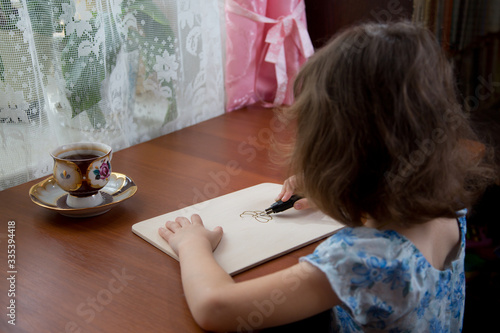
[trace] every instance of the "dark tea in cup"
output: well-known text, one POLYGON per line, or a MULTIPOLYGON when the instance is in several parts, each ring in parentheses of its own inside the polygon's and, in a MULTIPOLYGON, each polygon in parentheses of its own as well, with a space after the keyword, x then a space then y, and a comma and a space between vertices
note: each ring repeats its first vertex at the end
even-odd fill
POLYGON ((51 155, 54 160, 54 164, 53 175, 57 183, 61 188, 69 193, 67 200, 68 207, 79 208, 94 207, 102 203, 102 197, 99 192, 107 183, 112 171, 111 166, 112 150, 110 146, 100 143, 74 143, 61 146, 52 151, 51 155))

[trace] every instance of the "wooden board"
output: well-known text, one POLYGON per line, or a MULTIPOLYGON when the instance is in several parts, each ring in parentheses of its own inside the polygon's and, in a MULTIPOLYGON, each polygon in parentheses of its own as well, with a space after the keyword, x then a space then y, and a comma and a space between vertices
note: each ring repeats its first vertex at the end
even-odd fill
POLYGON ((210 230, 219 225, 223 227, 224 234, 220 243, 214 253, 216 260, 226 272, 233 275, 269 260, 328 236, 344 226, 320 212, 311 210, 299 211, 292 209, 272 215, 272 219, 266 223, 256 221, 253 217, 245 215, 239 216, 246 211, 262 211, 270 205, 281 189, 281 184, 264 183, 225 195, 179 210, 162 215, 132 225, 132 231, 145 240, 174 258, 179 260, 166 241, 161 238, 158 233, 158 228, 164 225, 166 221, 173 220, 179 216, 189 217, 195 213, 200 215, 206 227, 210 230))

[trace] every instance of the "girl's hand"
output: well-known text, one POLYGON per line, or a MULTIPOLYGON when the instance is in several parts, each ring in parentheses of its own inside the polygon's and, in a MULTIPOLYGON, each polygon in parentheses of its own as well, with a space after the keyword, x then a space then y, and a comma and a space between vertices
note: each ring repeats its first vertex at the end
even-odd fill
POLYGON ((218 226, 212 231, 205 228, 199 215, 195 214, 191 216, 191 221, 185 217, 178 217, 173 221, 167 221, 165 227, 159 228, 159 233, 169 244, 178 256, 180 248, 184 246, 190 246, 190 244, 199 244, 204 242, 214 251, 221 240, 223 232, 222 227, 218 226))
MULTIPOLYGON (((291 196, 296 193, 297 187, 297 183, 296 176, 293 176, 285 180, 280 194, 276 197, 275 201, 281 200, 285 202, 290 199, 291 196)), ((307 198, 302 198, 294 203, 294 208, 298 210, 308 209, 314 207, 309 202, 307 198)))

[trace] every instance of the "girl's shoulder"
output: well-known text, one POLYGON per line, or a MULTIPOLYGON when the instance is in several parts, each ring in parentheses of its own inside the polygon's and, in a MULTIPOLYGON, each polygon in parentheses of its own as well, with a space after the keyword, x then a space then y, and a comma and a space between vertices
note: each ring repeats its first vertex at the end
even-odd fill
MULTIPOLYGON (((452 311, 453 319, 450 327, 459 327, 463 313, 464 272, 463 267, 464 250, 462 246, 452 266, 442 270, 435 269, 409 239, 394 230, 381 230, 365 227, 345 227, 319 245, 313 253, 300 259, 307 261, 325 273, 332 288, 342 302, 345 313, 350 319, 342 322, 355 322, 361 325, 390 325, 385 328, 400 328, 418 324, 418 331, 428 331, 430 322, 446 323, 451 318, 445 318, 440 315, 452 311)), ((458 221, 462 235, 465 235, 465 219, 459 216, 458 221)), ((464 237, 460 243, 464 243, 464 237)))
POLYGON ((399 247, 409 241, 407 239, 398 233, 392 230, 379 230, 374 228, 364 227, 346 227, 331 236, 318 246, 317 250, 326 249, 334 250, 336 251, 341 250, 353 252, 351 250, 361 250, 365 248, 378 253, 380 255, 387 246, 394 247, 399 247))
MULTIPOLYGON (((417 247, 406 237, 400 233, 391 229, 383 230, 367 227, 345 227, 327 239, 319 245, 315 252, 326 251, 337 251, 344 252, 349 251, 350 255, 357 254, 361 255, 365 252, 376 256, 387 257, 387 259, 397 259, 397 257, 416 256, 418 258, 421 254, 417 247)), ((466 222, 465 216, 467 212, 465 209, 457 212, 457 221, 460 231, 460 247, 465 248, 466 222)))
POLYGON ((418 250, 405 237, 394 231, 390 230, 385 230, 381 231, 373 228, 363 227, 345 227, 321 243, 310 256, 306 256, 308 261, 321 265, 329 266, 333 269, 342 271, 348 274, 353 273, 352 267, 369 266, 373 264, 377 265, 382 270, 390 264, 396 262, 404 262, 408 265, 425 265, 425 262, 418 262, 421 256, 418 250), (340 268, 341 266, 350 268, 346 270, 340 268))
MULTIPOLYGON (((415 274, 421 274, 421 278, 425 279, 430 274, 441 275, 442 271, 433 268, 418 248, 408 238, 394 230, 380 230, 368 227, 345 227, 321 243, 309 257, 309 259, 319 262, 326 261, 333 261, 339 264, 360 265, 365 265, 375 260, 381 263, 393 263, 398 262, 410 267, 415 274)), ((457 212, 457 220, 460 230, 461 237, 459 250, 456 257, 449 268, 453 271, 462 260, 464 254, 466 229, 465 212, 457 212)))

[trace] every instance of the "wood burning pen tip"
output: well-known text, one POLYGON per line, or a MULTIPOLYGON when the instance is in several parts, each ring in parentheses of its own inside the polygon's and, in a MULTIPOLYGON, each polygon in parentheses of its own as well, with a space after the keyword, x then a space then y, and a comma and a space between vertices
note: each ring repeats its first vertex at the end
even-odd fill
POLYGON ((302 198, 303 197, 301 197, 297 195, 292 195, 288 200, 284 202, 280 200, 277 201, 272 204, 269 208, 265 209, 265 215, 268 215, 272 213, 278 213, 286 210, 292 208, 295 202, 302 198))

